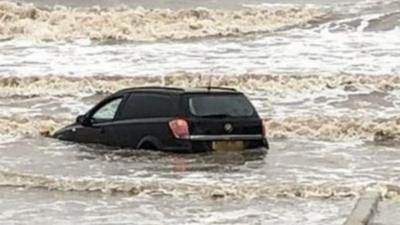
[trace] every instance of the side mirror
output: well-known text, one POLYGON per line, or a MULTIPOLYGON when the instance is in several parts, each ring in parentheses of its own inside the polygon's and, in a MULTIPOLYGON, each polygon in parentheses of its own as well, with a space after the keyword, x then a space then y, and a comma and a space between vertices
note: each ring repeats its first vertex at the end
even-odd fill
POLYGON ((91 125, 90 120, 85 116, 87 115, 79 115, 76 120, 76 123, 80 124, 84 126, 89 126, 91 125))

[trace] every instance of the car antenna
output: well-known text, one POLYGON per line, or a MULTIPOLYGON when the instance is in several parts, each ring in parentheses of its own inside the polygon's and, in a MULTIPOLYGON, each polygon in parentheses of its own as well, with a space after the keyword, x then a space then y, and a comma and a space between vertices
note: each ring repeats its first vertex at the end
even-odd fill
POLYGON ((209 76, 209 80, 207 88, 208 92, 210 92, 212 88, 212 82, 213 74, 215 74, 215 68, 212 68, 211 71, 212 72, 209 76))
POLYGON ((210 92, 212 85, 212 76, 210 75, 208 84, 207 88, 208 92, 210 92))

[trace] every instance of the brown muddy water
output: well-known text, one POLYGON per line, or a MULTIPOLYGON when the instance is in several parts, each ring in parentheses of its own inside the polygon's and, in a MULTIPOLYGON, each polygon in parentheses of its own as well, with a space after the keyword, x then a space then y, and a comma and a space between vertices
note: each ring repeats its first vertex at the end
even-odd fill
POLYGON ((385 196, 376 224, 397 224, 398 193, 389 192, 387 187, 400 186, 400 63, 399 18, 400 2, 396 0, 338 1, 287 1, 283 3, 260 1, 209 2, 206 8, 193 8, 199 5, 188 1, 149 2, 115 1, 96 6, 91 2, 32 1, 34 4, 0 1, 0 224, 283 224, 287 225, 320 224, 342 225, 360 193, 367 188, 379 188, 385 196), (93 145, 82 145, 54 140, 45 136, 66 125, 107 95, 122 88, 146 85, 161 85, 184 87, 205 86, 211 81, 213 85, 234 87, 246 94, 264 119, 271 148, 268 154, 253 151, 183 155, 127 149, 116 149, 93 145))

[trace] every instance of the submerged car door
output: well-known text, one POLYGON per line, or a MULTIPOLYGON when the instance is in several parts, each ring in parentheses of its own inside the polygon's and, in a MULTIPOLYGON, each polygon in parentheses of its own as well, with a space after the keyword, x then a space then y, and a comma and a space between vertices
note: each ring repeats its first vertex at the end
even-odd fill
POLYGON ((136 148, 143 139, 147 137, 151 137, 163 144, 168 135, 171 135, 169 131, 168 123, 176 112, 178 106, 171 100, 171 96, 166 94, 150 93, 141 93, 139 92, 130 94, 126 99, 122 107, 121 111, 118 115, 117 120, 112 127, 113 145, 124 147, 136 148))
POLYGON ((110 128, 115 121, 114 120, 118 112, 124 96, 118 96, 118 97, 107 99, 102 102, 91 111, 88 116, 90 121, 90 125, 83 126, 76 130, 76 138, 78 142, 91 143, 110 145, 112 136, 110 132, 110 128))

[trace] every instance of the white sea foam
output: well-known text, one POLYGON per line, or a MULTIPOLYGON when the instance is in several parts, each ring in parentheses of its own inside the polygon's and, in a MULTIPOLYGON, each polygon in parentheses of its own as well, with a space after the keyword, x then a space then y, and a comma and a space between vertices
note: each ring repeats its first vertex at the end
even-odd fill
POLYGON ((253 72, 262 73, 301 74, 318 73, 322 75, 342 73, 355 74, 400 74, 400 67, 398 60, 400 49, 400 29, 396 28, 387 31, 371 32, 357 31, 365 29, 368 25, 356 26, 354 31, 334 31, 341 28, 347 22, 343 21, 338 24, 327 24, 311 30, 296 29, 271 36, 260 36, 255 39, 213 40, 204 40, 196 42, 166 42, 135 44, 100 45, 83 38, 73 43, 58 42, 54 43, 37 43, 26 41, 12 41, 0 42, 0 60, 2 64, 0 68, 0 74, 10 74, 22 76, 33 74, 71 74, 71 76, 92 75, 163 74, 176 71, 209 72, 215 71, 224 73, 233 72, 238 73, 253 72))
POLYGON ((235 36, 257 32, 269 32, 295 26, 299 26, 324 15, 324 13, 315 8, 305 7, 294 8, 290 6, 278 9, 244 9, 235 11, 206 9, 202 8, 178 10, 162 9, 146 9, 139 7, 134 9, 124 8, 107 8, 103 9, 98 7, 86 8, 79 8, 55 7, 51 9, 42 9, 30 4, 17 4, 10 2, 0 2, 0 35, 4 38, 14 38, 18 37, 42 40, 54 40, 73 39, 83 37, 99 40, 123 40, 150 41, 162 39, 184 39, 196 37, 223 36, 235 36))
POLYGON ((37 136, 41 134, 48 134, 72 121, 77 114, 82 113, 90 107, 83 102, 81 98, 94 98, 91 104, 95 104, 99 100, 97 96, 104 96, 123 88, 139 86, 163 85, 179 87, 198 86, 206 86, 211 79, 213 85, 235 87, 246 93, 255 104, 259 112, 267 121, 268 133, 270 137, 284 138, 289 137, 304 137, 312 139, 339 140, 396 141, 400 139, 400 128, 398 116, 399 108, 395 103, 400 101, 398 90, 400 89, 400 77, 395 75, 384 75, 380 76, 370 75, 335 75, 331 76, 305 75, 300 76, 249 74, 220 74, 175 73, 163 76, 153 76, 139 75, 131 77, 103 76, 74 77, 64 76, 38 76, 22 77, 16 76, 4 77, 0 78, 0 96, 7 101, 3 101, 4 114, 0 121, 0 133, 27 136, 37 136), (13 112, 19 112, 12 116, 13 112))
POLYGON ((293 5, 277 6, 256 6, 236 11, 221 11, 208 9, 176 10, 121 9, 72 9, 66 8, 40 9, 30 5, 2 2, 4 20, 0 34, 11 37, 11 40, 0 42, 0 62, 0 74, 11 74, 21 76, 34 73, 39 74, 104 75, 114 74, 122 75, 143 73, 150 74, 163 74, 176 71, 208 72, 212 71, 245 73, 245 72, 306 74, 310 73, 329 74, 345 73, 354 74, 398 74, 400 70, 398 59, 400 50, 399 9, 398 1, 367 1, 341 6, 331 6, 329 10, 325 7, 293 5), (119 34, 119 26, 126 26, 118 20, 126 21, 127 14, 143 14, 147 15, 145 25, 149 29, 127 23, 129 29, 140 29, 138 33, 119 34), (165 38, 169 39, 199 37, 194 41, 164 41, 140 43, 136 42, 120 42, 116 40, 136 40, 165 38), (6 26, 32 26, 28 23, 38 23, 51 31, 43 32, 39 29, 19 31, 6 26), (194 21, 212 23, 207 25, 206 32, 189 29, 187 24, 194 21), (37 42, 34 33, 40 33, 43 37, 50 33, 54 42, 37 42), (219 29, 229 29, 231 22, 240 27, 238 33, 233 35, 219 29), (276 26, 274 34, 260 34, 266 26, 276 26), (52 25, 46 18, 54 14, 58 15, 56 22, 52 25), (237 36, 228 38, 200 38, 211 36, 237 36), (75 20, 80 20, 67 29, 62 28, 75 20), (229 18, 235 15, 242 15, 236 22, 229 18), (164 29, 177 34, 169 35, 163 33, 164 29), (43 16, 31 19, 31 13, 43 16), (115 20, 118 28, 112 29, 106 26, 113 26, 115 20), (80 29, 79 22, 85 23, 85 28, 80 29), (357 8, 357 12, 349 12, 349 8, 357 8), (178 29, 170 26, 187 26, 178 29), (291 24, 295 21, 299 22, 299 26, 291 24), (249 30, 254 31, 252 35, 247 35, 249 30), (161 19, 172 20, 168 23, 161 19), (94 38, 98 33, 100 38, 94 38), (362 5, 369 5, 365 9, 362 5))
POLYGON ((215 199, 223 198, 244 199, 258 198, 262 196, 291 197, 303 197, 326 198, 355 197, 365 187, 361 186, 354 186, 350 187, 344 186, 332 186, 332 184, 308 185, 280 184, 274 185, 250 185, 242 184, 238 185, 226 184, 211 184, 207 185, 183 184, 172 183, 160 181, 158 182, 154 181, 136 180, 123 178, 98 178, 84 177, 80 178, 66 177, 58 177, 39 175, 24 174, 0 171, 0 186, 5 187, 14 187, 37 188, 52 190, 63 191, 96 192, 103 192, 108 193, 121 192, 135 195, 139 194, 181 196, 200 195, 201 197, 215 199))

